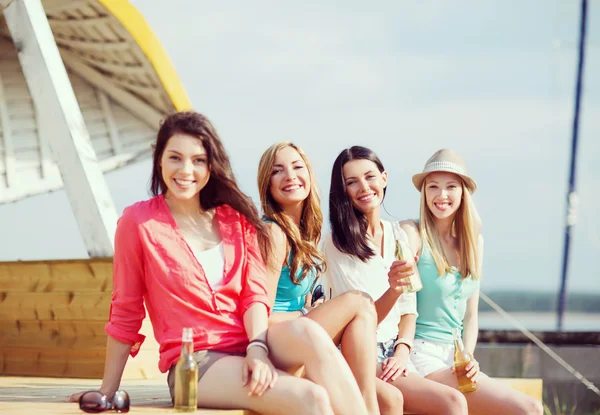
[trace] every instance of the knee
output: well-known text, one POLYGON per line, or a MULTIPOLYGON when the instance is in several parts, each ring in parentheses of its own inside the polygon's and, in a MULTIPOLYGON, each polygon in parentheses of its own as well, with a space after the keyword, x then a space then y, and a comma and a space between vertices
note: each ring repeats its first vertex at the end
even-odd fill
POLYGON ((463 393, 455 389, 447 388, 446 395, 444 400, 446 404, 446 413, 456 415, 466 415, 468 412, 468 406, 467 401, 463 393))
POLYGON ((304 345, 310 349, 317 347, 324 347, 331 346, 332 350, 336 348, 324 328, 314 321, 308 318, 297 318, 292 323, 292 329, 291 333, 297 342, 304 345))
POLYGON ((532 398, 529 398, 526 405, 523 409, 523 414, 530 415, 543 415, 544 411, 544 409, 542 403, 532 398))
POLYGON ((301 394, 300 399, 301 403, 300 407, 303 408, 302 413, 307 415, 331 413, 331 406, 327 392, 322 386, 312 383, 305 388, 301 394))
POLYGON ((402 414, 404 405, 404 399, 403 395, 401 391, 395 388, 384 393, 377 394, 378 403, 381 414, 402 414))
POLYGON ((356 290, 352 290, 343 294, 344 297, 349 307, 351 307, 355 310, 357 315, 364 316, 370 318, 376 318, 376 313, 375 304, 373 300, 370 295, 362 291, 356 290))

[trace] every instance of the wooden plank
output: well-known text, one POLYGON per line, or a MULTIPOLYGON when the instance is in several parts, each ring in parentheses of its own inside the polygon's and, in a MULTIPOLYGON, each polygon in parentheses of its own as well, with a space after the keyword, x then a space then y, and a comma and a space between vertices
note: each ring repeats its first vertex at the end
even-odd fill
POLYGON ((97 91, 99 103, 102 110, 108 131, 114 154, 120 154, 122 151, 122 145, 120 140, 119 131, 114 117, 109 100, 106 94, 102 91, 98 89, 97 91))
MULTIPOLYGON (((64 402, 66 396, 78 391, 98 389, 99 384, 97 380, 77 379, 61 379, 42 377, 0 377, 0 410, 1 414, 53 415, 64 414, 81 415, 82 413, 77 404, 64 402)), ((131 408, 129 414, 162 414, 173 413, 173 409, 165 379, 158 380, 147 380, 125 381, 121 382, 121 389, 126 390, 131 398, 131 408)), ((199 409, 194 414, 199 415, 259 415, 252 411, 240 409, 228 410, 206 409, 199 409)), ((114 414, 114 412, 107 412, 107 414, 114 414)))
POLYGON ((98 349, 106 346, 107 336, 104 329, 106 323, 102 321, 79 320, 73 321, 50 321, 28 320, 6 321, 0 320, 0 348, 28 348, 34 345, 42 349, 98 349))
POLYGON ((85 293, 71 292, 49 293, 0 292, 0 320, 14 321, 19 320, 87 320, 108 321, 111 293, 102 292, 96 293, 91 292, 85 293))
POLYGON ((0 263, 0 292, 88 292, 112 292, 112 262, 94 262, 90 261, 72 262, 58 262, 54 263, 50 262, 26 262, 0 263))
POLYGON ((86 378, 101 378, 103 374, 105 355, 105 348, 79 350, 65 349, 49 349, 45 350, 38 348, 0 348, 0 375, 52 376, 86 378))
POLYGON ((141 120, 154 131, 162 117, 162 113, 158 111, 131 93, 107 81, 106 75, 102 75, 82 61, 77 55, 72 52, 65 50, 60 51, 69 69, 84 79, 92 85, 104 91, 115 101, 141 120))

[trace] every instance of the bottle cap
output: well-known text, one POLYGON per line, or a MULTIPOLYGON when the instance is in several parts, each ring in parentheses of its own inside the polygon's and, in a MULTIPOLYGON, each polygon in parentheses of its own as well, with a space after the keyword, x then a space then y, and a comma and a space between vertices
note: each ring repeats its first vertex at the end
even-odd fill
POLYGON ((192 342, 193 340, 193 335, 192 328, 183 328, 182 338, 182 342, 192 342))

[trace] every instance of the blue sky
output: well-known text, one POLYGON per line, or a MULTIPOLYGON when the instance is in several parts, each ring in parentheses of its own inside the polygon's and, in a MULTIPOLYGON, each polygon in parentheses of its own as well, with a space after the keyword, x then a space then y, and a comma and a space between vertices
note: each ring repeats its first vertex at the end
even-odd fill
MULTIPOLYGON (((486 244, 483 289, 514 289, 554 291, 559 287, 577 55, 578 2, 557 0, 435 2, 431 1, 330 2, 218 1, 136 0, 131 2, 141 11, 167 51, 195 107, 212 119, 224 140, 242 188, 256 201, 256 169, 261 154, 272 142, 290 139, 305 149, 315 169, 322 195, 327 195, 331 165, 340 150, 355 143, 373 148, 380 156, 390 175, 386 209, 396 219, 417 216, 419 195, 410 182, 411 175, 421 170, 426 159, 439 148, 450 147, 462 154, 479 185, 475 199, 483 220, 486 244)), ((569 290, 600 292, 600 139, 600 2, 591 0, 577 176, 579 199, 578 222, 572 233, 569 290)), ((63 191, 0 206, 0 260, 86 257, 86 252, 63 191)), ((145 161, 106 175, 119 214, 125 206, 146 197, 151 162, 145 161)))

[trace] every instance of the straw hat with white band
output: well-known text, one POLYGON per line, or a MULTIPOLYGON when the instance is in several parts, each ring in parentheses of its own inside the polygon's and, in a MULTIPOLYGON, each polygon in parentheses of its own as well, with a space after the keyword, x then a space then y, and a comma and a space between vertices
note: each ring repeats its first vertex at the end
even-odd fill
POLYGON ((477 183, 467 173, 466 164, 462 158, 455 152, 449 149, 442 149, 433 154, 433 155, 426 163, 422 172, 413 176, 412 180, 417 190, 421 191, 422 184, 428 174, 435 172, 449 172, 460 176, 471 193, 475 192, 477 188, 477 183))

